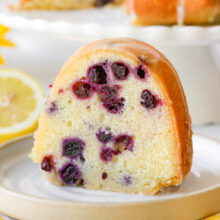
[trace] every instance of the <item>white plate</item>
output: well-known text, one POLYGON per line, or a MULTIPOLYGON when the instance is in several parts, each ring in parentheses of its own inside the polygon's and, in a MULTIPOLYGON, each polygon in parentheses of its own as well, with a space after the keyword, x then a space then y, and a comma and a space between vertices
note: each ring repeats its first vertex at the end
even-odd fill
POLYGON ((89 10, 52 11, 35 11, 23 12, 9 11, 7 7, 9 3, 16 5, 19 0, 1 0, 0 5, 0 23, 16 28, 26 30, 30 30, 58 35, 83 42, 90 42, 101 38, 112 37, 132 37, 150 42, 176 44, 185 43, 201 44, 215 42, 220 42, 220 26, 205 27, 193 26, 175 26, 171 27, 163 26, 156 26, 140 27, 131 25, 131 18, 126 13, 124 7, 112 8, 101 8, 89 10))
MULTIPOLYGON (((109 212, 112 218, 118 216, 124 215, 124 208, 135 207, 143 209, 143 216, 149 216, 149 214, 156 216, 165 216, 170 216, 170 219, 175 219, 176 215, 180 219, 200 218, 218 211, 220 211, 220 143, 200 136, 194 135, 193 141, 194 145, 194 157, 192 170, 181 186, 169 188, 155 196, 135 195, 131 195, 99 191, 89 191, 82 188, 66 187, 57 186, 47 181, 38 165, 34 164, 28 157, 30 151, 33 144, 33 137, 28 137, 19 141, 15 141, 0 150, 0 197, 5 199, 0 199, 0 211, 13 217, 25 219, 36 219, 33 213, 43 209, 50 210, 46 215, 38 214, 38 219, 51 219, 55 216, 62 214, 62 220, 67 218, 81 209, 89 213, 90 219, 95 219, 95 217, 105 215, 109 212), (165 207, 175 208, 171 217, 168 209, 162 209, 165 207), (113 214, 108 208, 111 207, 112 209, 123 208, 113 214), (99 213, 101 208, 105 208, 104 214, 99 213), (17 201, 13 210, 11 203, 17 201), (152 204, 157 205, 151 210, 152 204), (62 210, 64 204, 67 210, 62 210), (31 212, 27 207, 31 206, 31 212), (186 209, 192 209, 186 213, 186 209), (57 208, 62 208, 58 212, 57 208), (91 210, 92 207, 97 210, 91 210)), ((82 219, 86 216, 80 212, 77 213, 78 219, 82 219)), ((134 217, 138 215, 136 212, 128 214, 134 217)))

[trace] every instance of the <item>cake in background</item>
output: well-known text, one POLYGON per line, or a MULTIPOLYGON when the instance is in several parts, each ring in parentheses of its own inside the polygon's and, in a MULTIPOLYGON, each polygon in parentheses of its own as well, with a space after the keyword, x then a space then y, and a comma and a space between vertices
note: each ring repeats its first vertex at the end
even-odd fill
POLYGON ((123 0, 20 0, 19 6, 16 8, 22 10, 41 9, 46 9, 50 10, 54 9, 58 10, 77 9, 89 8, 94 7, 102 7, 106 5, 118 5, 125 1, 123 0))
MULTIPOLYGON (((126 10, 129 15, 131 15, 133 23, 139 25, 161 25, 184 24, 200 25, 209 24, 213 24, 220 23, 220 0, 152 0, 125 0, 126 4, 126 10)), ((123 0, 19 0, 19 4, 17 7, 13 6, 10 6, 11 9, 26 10, 38 9, 53 10, 62 10, 81 9, 98 7, 102 7, 108 5, 119 5, 125 2, 123 0)))
POLYGON ((127 11, 132 17, 133 23, 139 25, 161 25, 184 24, 191 24, 195 25, 204 24, 209 24, 217 22, 218 17, 220 13, 220 0, 153 0, 155 1, 149 0, 126 0, 126 5, 127 11))
POLYGON ((44 110, 41 115, 39 122, 39 127, 35 134, 35 142, 31 156, 34 162, 41 164, 41 169, 45 171, 48 177, 52 182, 74 186, 80 184, 86 189, 102 190, 129 193, 154 194, 164 187, 181 184, 191 167, 192 155, 191 122, 183 89, 176 71, 167 59, 155 49, 143 42, 126 38, 100 40, 88 45, 76 52, 66 63, 57 77, 52 87, 44 110))

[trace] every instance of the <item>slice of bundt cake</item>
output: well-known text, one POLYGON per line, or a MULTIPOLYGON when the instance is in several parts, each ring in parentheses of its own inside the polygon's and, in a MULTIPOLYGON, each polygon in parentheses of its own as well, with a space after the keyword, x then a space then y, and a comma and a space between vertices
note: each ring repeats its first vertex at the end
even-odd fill
POLYGON ((19 6, 18 9, 22 10, 41 9, 54 9, 58 10, 79 9, 95 7, 102 7, 106 5, 116 5, 120 4, 124 2, 124 0, 20 0, 19 6))
POLYGON ((45 171, 52 182, 73 185, 81 184, 87 189, 103 190, 130 193, 154 194, 163 187, 180 184, 190 169, 192 159, 191 122, 182 86, 175 70, 166 58, 155 49, 145 43, 132 39, 120 38, 122 39, 109 39, 101 40, 84 47, 74 54, 64 66, 55 81, 47 101, 45 110, 42 114, 39 123, 39 127, 35 134, 35 142, 31 157, 36 162, 41 164, 41 169, 45 171))

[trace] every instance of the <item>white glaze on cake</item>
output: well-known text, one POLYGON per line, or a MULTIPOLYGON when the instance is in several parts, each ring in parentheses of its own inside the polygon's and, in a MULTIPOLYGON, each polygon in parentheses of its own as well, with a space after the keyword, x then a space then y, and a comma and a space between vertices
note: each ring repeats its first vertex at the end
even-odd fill
POLYGON ((177 21, 178 25, 182 25, 184 24, 185 14, 185 8, 186 0, 178 0, 177 11, 177 21))

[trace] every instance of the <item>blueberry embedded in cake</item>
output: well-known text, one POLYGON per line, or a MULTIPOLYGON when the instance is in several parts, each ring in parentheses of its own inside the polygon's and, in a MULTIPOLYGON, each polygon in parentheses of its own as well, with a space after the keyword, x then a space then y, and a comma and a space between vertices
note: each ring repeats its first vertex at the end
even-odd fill
POLYGON ((62 148, 62 155, 68 157, 72 159, 74 159, 81 155, 82 155, 83 149, 85 145, 85 143, 83 141, 78 138, 68 138, 64 140, 63 139, 62 148))
POLYGON ((53 182, 74 186, 82 185, 86 189, 91 189, 130 193, 154 194, 164 187, 181 184, 190 169, 192 158, 191 123, 183 90, 178 77, 174 69, 164 56, 150 46, 142 42, 131 39, 109 39, 98 41, 83 48, 68 61, 57 77, 50 92, 45 109, 40 118, 39 127, 35 134, 35 142, 31 157, 34 161, 41 164, 41 168, 53 182))
POLYGON ((107 84, 107 75, 106 71, 102 65, 100 64, 101 65, 97 65, 91 66, 88 70, 88 77, 89 81, 93 84, 107 84))
POLYGON ((112 64, 111 67, 113 73, 115 78, 118 80, 124 80, 128 77, 129 73, 129 71, 128 67, 124 64, 120 62, 116 62, 112 64))
POLYGON ((92 95, 93 89, 91 85, 87 82, 80 81, 76 81, 72 86, 72 90, 76 97, 80 99, 84 99, 88 98, 92 95))
POLYGON ((75 185, 79 184, 82 177, 81 174, 81 172, 76 164, 69 162, 71 163, 68 163, 64 165, 63 166, 58 172, 59 174, 59 176, 62 182, 67 185, 75 185))
POLYGON ((42 161, 41 164, 41 169, 47 172, 50 172, 52 170, 53 166, 53 156, 51 155, 47 156, 45 156, 42 161))
POLYGON ((111 132, 110 128, 105 128, 107 129, 99 129, 99 130, 96 134, 97 138, 100 142, 105 144, 109 142, 113 139, 113 134, 111 132))
POLYGON ((144 90, 143 92, 142 90, 141 99, 141 105, 147 109, 149 110, 154 108, 158 105, 159 101, 156 95, 154 95, 148 90, 144 90))

